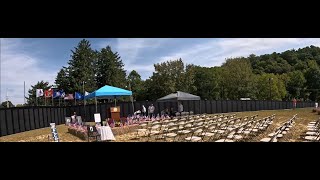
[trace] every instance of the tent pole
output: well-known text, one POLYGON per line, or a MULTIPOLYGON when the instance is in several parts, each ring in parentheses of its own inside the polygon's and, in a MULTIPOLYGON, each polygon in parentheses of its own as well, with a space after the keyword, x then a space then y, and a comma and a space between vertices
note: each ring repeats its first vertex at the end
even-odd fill
POLYGON ((133 96, 131 96, 131 99, 133 112, 132 114, 134 114, 134 109, 133 96))
POLYGON ((199 100, 199 104, 200 110, 199 114, 201 114, 201 100, 199 100))
POLYGON ((96 110, 96 114, 97 112, 97 97, 95 97, 96 110))

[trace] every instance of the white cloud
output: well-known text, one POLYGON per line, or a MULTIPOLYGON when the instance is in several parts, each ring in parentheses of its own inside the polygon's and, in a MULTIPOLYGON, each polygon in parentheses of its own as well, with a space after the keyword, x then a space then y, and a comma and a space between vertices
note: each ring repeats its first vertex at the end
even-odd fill
MULTIPOLYGON (((141 67, 137 61, 138 57, 143 57, 143 53, 154 50, 162 46, 162 45, 170 40, 169 38, 118 38, 117 41, 115 48, 111 48, 115 51, 119 53, 124 64, 124 68, 128 73, 133 70, 136 70, 140 75, 140 72, 152 72, 154 69, 153 64, 147 65, 148 66, 142 65, 141 67)), ((105 47, 108 45, 109 41, 104 41, 106 42, 101 42, 99 46, 101 48, 105 47)), ((141 76, 145 76, 142 73, 141 76)))
POLYGON ((39 68, 38 63, 41 61, 25 52, 19 50, 19 48, 23 47, 21 40, 17 39, 2 39, 1 48, 1 95, 1 102, 5 101, 6 97, 6 90, 8 87, 8 92, 9 100, 14 104, 24 104, 24 80, 26 84, 26 96, 28 95, 28 91, 30 87, 38 82, 38 81, 43 80, 47 81, 53 85, 57 70, 51 71, 39 68))
POLYGON ((193 63, 197 65, 206 66, 220 66, 224 62, 226 58, 243 56, 246 57, 251 54, 259 55, 264 54, 275 52, 281 52, 287 50, 301 48, 307 46, 313 45, 318 46, 320 45, 320 39, 309 39, 287 38, 241 38, 233 39, 214 39, 208 42, 194 45, 186 49, 181 50, 178 52, 160 58, 161 62, 169 60, 173 60, 181 58, 188 64, 193 63))

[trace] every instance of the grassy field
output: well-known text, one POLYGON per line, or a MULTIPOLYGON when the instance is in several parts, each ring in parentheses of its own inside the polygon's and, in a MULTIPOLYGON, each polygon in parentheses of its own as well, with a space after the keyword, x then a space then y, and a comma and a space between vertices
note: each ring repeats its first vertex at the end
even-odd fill
MULTIPOLYGON (((267 135, 272 132, 277 128, 281 126, 281 124, 290 119, 293 115, 297 114, 297 118, 296 123, 290 131, 280 141, 291 142, 295 142, 304 141, 300 137, 306 130, 307 124, 311 121, 317 120, 319 117, 318 113, 312 112, 312 108, 303 108, 299 109, 291 110, 293 109, 283 110, 270 110, 262 111, 240 112, 236 112, 237 117, 249 116, 257 114, 262 118, 276 113, 276 117, 273 124, 268 127, 268 130, 252 140, 253 141, 258 141, 263 138, 268 136, 267 135)), ((0 142, 48 142, 48 136, 51 137, 51 131, 49 127, 40 129, 29 131, 21 133, 0 137, 0 142)), ((68 128, 64 125, 58 125, 57 129, 59 136, 61 142, 86 142, 68 133, 68 128)), ((135 140, 131 140, 135 135, 132 133, 116 136, 116 142, 131 142, 135 140)))

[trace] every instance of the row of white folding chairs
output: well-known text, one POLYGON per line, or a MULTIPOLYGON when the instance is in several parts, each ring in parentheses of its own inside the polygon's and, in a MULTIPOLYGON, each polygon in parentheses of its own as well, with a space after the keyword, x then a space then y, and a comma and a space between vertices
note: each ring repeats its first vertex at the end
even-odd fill
POLYGON ((306 141, 304 142, 309 142, 320 141, 320 117, 317 121, 313 121, 308 124, 307 127, 308 128, 306 134, 305 132, 305 136, 302 138, 306 141))
POLYGON ((263 138, 259 141, 262 142, 277 142, 278 140, 278 138, 282 138, 288 133, 291 128, 293 128, 293 126, 295 123, 295 119, 297 118, 297 114, 294 115, 294 116, 284 123, 272 133, 268 134, 268 136, 267 138, 263 138))
POLYGON ((244 127, 247 125, 256 121, 262 121, 260 120, 255 119, 256 116, 254 116, 249 119, 250 118, 242 118, 242 120, 245 120, 237 124, 232 123, 230 122, 234 122, 234 120, 230 120, 227 122, 227 126, 216 126, 214 130, 212 130, 209 126, 207 129, 206 128, 204 133, 200 134, 198 133, 201 133, 201 131, 196 132, 197 134, 193 134, 186 140, 197 141, 212 141, 216 139, 220 139, 215 142, 232 142, 232 140, 230 140, 234 137, 238 137, 240 136, 235 136, 235 134, 227 134, 230 132, 234 131, 236 132, 239 128, 244 127), (223 138, 223 137, 231 135, 230 139, 226 138, 223 138), (204 139, 207 137, 209 137, 209 139, 204 139))
POLYGON ((156 121, 149 124, 145 124, 141 126, 142 128, 137 129, 136 139, 137 138, 139 138, 139 132, 143 133, 142 134, 142 137, 146 137, 148 136, 150 137, 154 135, 160 135, 164 133, 165 134, 176 129, 181 130, 186 130, 182 132, 185 134, 187 129, 189 134, 191 132, 188 128, 192 129, 190 128, 195 128, 199 126, 209 125, 210 124, 216 121, 218 122, 222 121, 222 118, 218 118, 214 119, 215 118, 210 118, 202 119, 201 117, 198 119, 191 119, 187 120, 185 119, 166 121, 156 121), (174 127, 177 126, 179 127, 174 127))
MULTIPOLYGON (((241 122, 241 119, 245 120, 249 118, 237 118, 235 119, 230 119, 226 121, 220 122, 219 122, 217 118, 216 121, 210 122, 206 124, 197 124, 194 126, 190 126, 186 128, 183 127, 181 128, 177 126, 171 126, 165 131, 163 133, 164 138, 173 138, 174 140, 178 137, 177 141, 183 140, 186 141, 202 141, 204 137, 209 137, 209 141, 214 136, 218 135, 218 137, 232 129, 236 129, 236 125, 237 126, 241 127, 241 124, 245 123, 249 123, 247 122, 241 122), (181 138, 184 135, 190 135, 192 136, 181 138)), ((253 119, 257 116, 254 116, 253 119)))
POLYGON ((260 119, 256 119, 250 120, 244 123, 237 127, 236 127, 226 134, 225 135, 224 137, 214 142, 226 142, 243 141, 250 140, 254 137, 266 130, 270 124, 272 124, 275 115, 273 115, 260 119))

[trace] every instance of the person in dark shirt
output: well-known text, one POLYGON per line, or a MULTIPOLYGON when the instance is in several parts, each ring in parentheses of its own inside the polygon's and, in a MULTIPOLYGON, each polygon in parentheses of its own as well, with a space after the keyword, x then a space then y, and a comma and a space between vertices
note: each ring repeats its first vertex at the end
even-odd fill
POLYGON ((174 117, 175 115, 175 110, 174 112, 173 107, 171 107, 170 110, 169 115, 170 117, 174 117))

